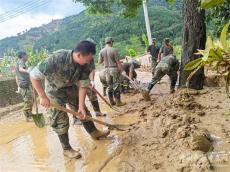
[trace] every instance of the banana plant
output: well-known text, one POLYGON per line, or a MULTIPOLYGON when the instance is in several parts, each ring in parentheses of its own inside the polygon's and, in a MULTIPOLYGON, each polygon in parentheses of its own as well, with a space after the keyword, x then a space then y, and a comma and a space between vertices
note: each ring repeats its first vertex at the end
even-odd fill
POLYGON ((214 7, 220 4, 224 3, 225 0, 201 0, 201 8, 206 9, 214 7))
POLYGON ((202 57, 194 60, 190 62, 185 65, 184 70, 191 71, 192 71, 187 79, 187 83, 186 84, 188 88, 189 86, 189 82, 193 75, 201 68, 206 65, 210 66, 212 68, 220 74, 224 76, 225 76, 226 88, 226 92, 229 98, 230 98, 229 88, 230 82, 230 48, 227 44, 227 37, 229 33, 228 32, 230 26, 230 22, 224 26, 224 27, 221 33, 220 40, 214 42, 212 38, 210 36, 207 38, 205 50, 198 50, 197 55, 202 55, 202 57))

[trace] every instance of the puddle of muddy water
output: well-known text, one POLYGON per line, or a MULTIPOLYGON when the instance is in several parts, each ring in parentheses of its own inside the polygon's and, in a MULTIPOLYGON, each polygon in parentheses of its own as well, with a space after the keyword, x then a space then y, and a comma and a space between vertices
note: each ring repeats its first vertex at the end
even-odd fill
MULTIPOLYGON (((64 171, 68 172, 70 171, 87 172, 98 171, 103 166, 110 156, 114 153, 121 143, 119 137, 123 133, 118 131, 112 130, 111 135, 108 140, 93 141, 82 127, 76 126, 71 126, 69 130, 70 142, 73 148, 80 148, 83 158, 79 160, 72 160, 65 158, 62 154, 62 149, 57 136, 52 130, 52 128, 48 126, 41 129, 37 128, 33 123, 26 123, 22 117, 17 116, 16 119, 8 120, 10 119, 2 120, 0 122, 0 171, 8 172, 17 171, 36 171, 64 171)), ((119 117, 114 118, 110 118, 114 113, 103 104, 102 108, 110 115, 105 118, 99 118, 111 123, 115 122, 128 124, 136 121, 132 114, 119 117)), ((118 167, 115 166, 108 167, 113 171, 118 167)), ((107 128, 100 125, 96 125, 101 129, 105 129, 107 128)))

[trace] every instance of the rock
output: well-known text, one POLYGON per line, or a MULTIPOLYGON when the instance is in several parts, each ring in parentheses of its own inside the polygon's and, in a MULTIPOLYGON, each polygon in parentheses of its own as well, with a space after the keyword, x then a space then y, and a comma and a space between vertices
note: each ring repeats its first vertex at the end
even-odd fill
POLYGON ((176 138, 178 139, 182 138, 186 138, 188 135, 188 133, 184 127, 180 127, 182 128, 178 128, 176 132, 176 138))
POLYGON ((190 149, 195 150, 199 150, 205 152, 212 151, 214 148, 212 144, 208 139, 206 136, 202 135, 198 135, 194 134, 193 136, 192 134, 192 137, 189 143, 189 145, 190 149))
POLYGON ((161 138, 165 138, 167 136, 168 132, 168 130, 166 129, 162 129, 160 135, 161 138))
POLYGON ((200 116, 204 116, 206 113, 204 111, 200 111, 196 113, 198 114, 196 115, 200 116))

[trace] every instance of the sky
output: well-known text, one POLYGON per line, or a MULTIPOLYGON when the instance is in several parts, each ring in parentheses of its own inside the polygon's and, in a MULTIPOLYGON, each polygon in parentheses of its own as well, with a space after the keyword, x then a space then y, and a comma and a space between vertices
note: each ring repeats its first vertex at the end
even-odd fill
POLYGON ((54 19, 60 19, 72 15, 77 14, 83 10, 84 10, 84 6, 79 3, 75 3, 71 0, 0 0, 0 40, 4 38, 17 35, 17 33, 27 30, 34 27, 37 27, 50 22, 54 19), (27 13, 22 14, 25 10, 27 13), (13 16, 18 16, 14 18, 13 16))

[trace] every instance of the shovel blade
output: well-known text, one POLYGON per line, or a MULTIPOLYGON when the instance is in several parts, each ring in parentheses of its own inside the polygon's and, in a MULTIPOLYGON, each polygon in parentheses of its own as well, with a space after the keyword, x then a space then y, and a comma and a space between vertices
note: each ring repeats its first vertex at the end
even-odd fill
POLYGON ((148 91, 144 90, 141 90, 141 93, 144 99, 144 100, 149 101, 151 101, 150 95, 149 95, 148 91))
POLYGON ((45 120, 44 115, 40 113, 41 114, 36 114, 32 115, 33 120, 35 124, 38 128, 43 128, 45 125, 45 120))

